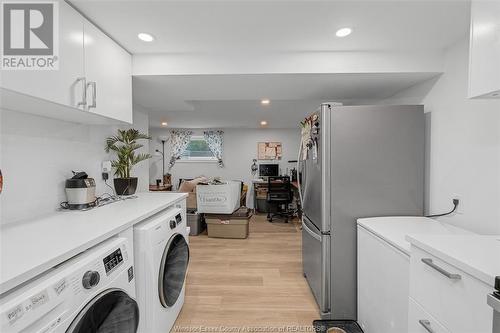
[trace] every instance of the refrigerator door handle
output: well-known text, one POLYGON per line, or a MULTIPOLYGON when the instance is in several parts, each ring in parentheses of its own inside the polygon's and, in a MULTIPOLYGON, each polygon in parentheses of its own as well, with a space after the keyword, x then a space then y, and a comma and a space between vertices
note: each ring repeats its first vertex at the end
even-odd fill
POLYGON ((297 159, 297 176, 296 174, 297 182, 297 186, 299 197, 299 201, 301 208, 303 205, 303 200, 302 193, 300 176, 301 174, 301 160, 302 150, 303 144, 301 139, 301 142, 299 146, 299 149, 297 159))
POLYGON ((316 233, 308 227, 307 223, 304 220, 304 223, 302 225, 303 229, 312 237, 317 240, 317 241, 322 242, 322 240, 321 235, 316 233))
POLYGON ((299 196, 301 207, 304 207, 304 199, 306 195, 307 186, 302 186, 305 185, 307 174, 305 161, 302 161, 301 158, 302 145, 301 144, 297 163, 297 183, 299 196))

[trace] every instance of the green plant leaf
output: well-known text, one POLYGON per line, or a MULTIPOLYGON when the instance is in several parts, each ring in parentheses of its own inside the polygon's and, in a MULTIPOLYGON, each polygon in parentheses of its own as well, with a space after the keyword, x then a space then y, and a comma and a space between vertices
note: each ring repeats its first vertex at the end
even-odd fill
POLYGON ((137 130, 132 128, 133 129, 123 130, 119 129, 116 135, 107 138, 105 142, 105 150, 108 154, 111 150, 116 153, 117 159, 112 162, 112 166, 115 170, 115 175, 122 178, 129 178, 130 176, 132 167, 138 163, 147 159, 151 158, 151 154, 135 154, 135 150, 142 148, 142 144, 137 143, 137 140, 151 140, 150 136, 141 133, 137 130))

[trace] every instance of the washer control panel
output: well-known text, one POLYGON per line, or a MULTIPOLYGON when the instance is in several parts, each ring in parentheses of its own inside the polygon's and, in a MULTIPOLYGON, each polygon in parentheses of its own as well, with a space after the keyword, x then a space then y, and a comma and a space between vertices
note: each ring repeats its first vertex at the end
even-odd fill
POLYGON ((119 248, 107 256, 103 259, 103 263, 105 268, 106 274, 109 275, 112 270, 123 262, 123 258, 122 253, 120 248, 119 248))
POLYGON ((175 216, 176 224, 178 225, 182 223, 182 216, 180 213, 175 216))

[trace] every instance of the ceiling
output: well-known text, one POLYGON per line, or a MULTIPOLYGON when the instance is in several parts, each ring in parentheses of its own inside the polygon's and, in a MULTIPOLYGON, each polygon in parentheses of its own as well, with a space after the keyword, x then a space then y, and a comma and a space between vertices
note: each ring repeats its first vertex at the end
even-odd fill
POLYGON ((275 74, 253 75, 216 75, 138 76, 133 77, 133 102, 149 112, 151 127, 160 127, 162 121, 168 121, 169 127, 186 128, 216 128, 241 127, 252 128, 259 127, 260 121, 266 120, 271 128, 291 128, 296 127, 301 118, 317 108, 321 102, 334 101, 350 104, 363 104, 371 101, 385 99, 404 89, 433 77, 436 73, 399 73, 395 74, 275 74), (260 100, 266 98, 270 99, 270 105, 261 105, 260 100))
MULTIPOLYGON (((118 0, 106 1, 70 0, 76 7, 133 54, 150 54, 157 53, 201 55, 234 54, 264 54, 272 52, 361 51, 421 52, 441 50, 467 36, 469 23, 469 2, 460 0, 432 1, 425 0, 413 1, 306 1, 237 1, 174 1, 118 0), (335 37, 335 30, 346 26, 354 28, 352 35, 342 39, 335 37), (139 32, 148 32, 155 36, 155 42, 145 43, 136 38, 139 32)), ((133 91, 134 104, 150 112, 150 126, 158 127, 161 121, 168 121, 170 127, 259 127, 260 120, 268 120, 270 128, 294 128, 300 119, 324 101, 339 101, 349 105, 387 98, 403 89, 431 78, 437 73, 351 74, 264 74, 258 75, 210 75, 134 76, 133 91), (271 104, 265 107, 260 105, 261 98, 271 98, 271 104)))
POLYGON ((469 2, 463 0, 430 1, 426 0, 414 1, 267 1, 166 1, 70 0, 73 4, 113 37, 132 53, 161 53, 236 52, 272 50, 279 51, 371 50, 434 49, 444 48, 468 33, 469 2), (352 27, 354 32, 349 38, 339 39, 335 37, 336 30, 344 26, 352 27), (155 43, 145 43, 137 39, 138 32, 148 32, 156 37, 155 43))

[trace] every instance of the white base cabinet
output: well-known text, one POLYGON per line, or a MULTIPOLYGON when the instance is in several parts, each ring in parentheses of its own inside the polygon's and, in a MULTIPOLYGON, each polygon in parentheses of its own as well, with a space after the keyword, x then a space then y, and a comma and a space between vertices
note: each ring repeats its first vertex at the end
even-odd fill
MULTIPOLYGON (((412 300, 419 304, 423 309, 440 323, 449 331, 455 333, 492 333, 492 312, 486 301, 486 296, 493 290, 490 286, 442 260, 428 253, 417 247, 412 246, 410 264, 410 305, 412 300)), ((415 323, 410 321, 409 328, 414 327, 415 323)))
POLYGON ((450 333, 440 322, 431 315, 424 310, 417 302, 410 298, 409 301, 408 324, 408 333, 450 333))
POLYGON ((364 332, 369 333, 383 332, 388 333, 401 333, 405 331, 408 323, 409 266, 409 256, 372 233, 358 225, 358 321, 364 332))
MULTIPOLYGON (((403 333, 407 331, 409 326, 409 312, 413 313, 409 307, 408 300, 410 292, 410 265, 413 254, 410 243, 406 238, 408 234, 437 235, 450 235, 471 234, 467 231, 432 219, 422 217, 379 217, 358 219, 357 233, 358 263, 358 321, 365 333, 403 333)), ((415 332, 420 332, 421 326, 415 332)))

